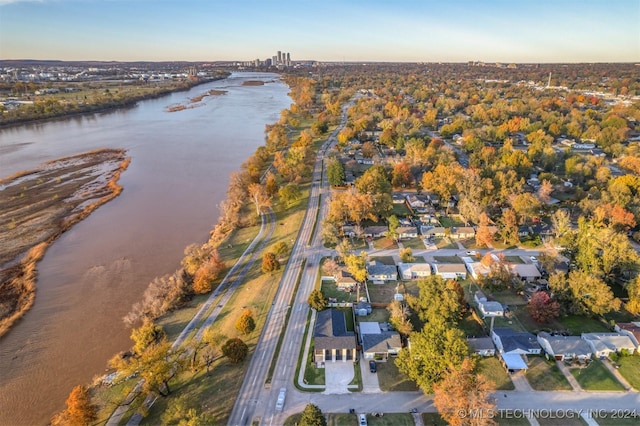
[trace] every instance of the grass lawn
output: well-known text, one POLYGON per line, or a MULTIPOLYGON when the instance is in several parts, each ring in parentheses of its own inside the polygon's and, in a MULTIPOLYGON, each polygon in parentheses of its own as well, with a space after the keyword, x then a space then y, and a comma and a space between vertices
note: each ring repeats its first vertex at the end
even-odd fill
POLYGON ((373 240, 373 244, 374 248, 380 250, 397 249, 398 247, 396 243, 393 239, 387 237, 383 237, 381 238, 375 239, 373 240))
POLYGON ((627 381, 635 390, 640 390, 640 356, 636 355, 619 357, 616 362, 620 366, 618 371, 627 381))
MULTIPOLYGON (((521 324, 516 317, 509 318, 501 317, 495 317, 494 324, 494 328, 503 327, 508 327, 513 329, 517 331, 527 331, 521 324)), ((491 318, 488 317, 484 319, 484 321, 487 329, 489 329, 491 324, 491 318)))
POLYGON ((464 227, 465 225, 462 221, 459 216, 453 215, 449 216, 441 216, 437 219, 439 220, 442 227, 448 228, 453 227, 464 227))
MULTIPOLYGON (((357 414, 339 413, 329 413, 327 416, 327 426, 358 426, 358 418, 357 414)), ((292 426, 296 425, 299 423, 293 424, 292 422, 292 426)))
POLYGON ((448 423, 444 420, 442 418, 439 414, 440 413, 423 413, 421 414, 423 422, 425 426, 448 426, 448 423))
POLYGON ((507 261, 514 264, 525 264, 526 262, 519 256, 506 256, 505 259, 507 261))
POLYGON ((321 290, 324 296, 328 298, 335 298, 339 302, 355 302, 357 298, 356 292, 348 292, 337 288, 335 282, 331 281, 322 281, 321 290))
POLYGON ((478 322, 474 316, 470 314, 468 314, 459 322, 458 327, 463 331, 466 336, 473 336, 475 337, 480 336, 484 336, 487 334, 483 328, 482 324, 478 322))
POLYGON ((389 322, 390 313, 386 309, 378 308, 373 308, 372 313, 364 317, 358 317, 359 321, 370 322, 389 322))
POLYGON ((415 383, 406 376, 400 372, 395 364, 395 358, 391 357, 387 362, 377 362, 377 371, 380 388, 383 392, 396 391, 415 391, 419 390, 415 383))
POLYGON ((393 299, 393 295, 395 294, 396 284, 395 282, 391 282, 384 284, 377 284, 367 283, 367 287, 371 303, 390 303, 393 299))
POLYGON ((434 256, 434 260, 441 263, 464 263, 464 262, 461 257, 455 256, 434 256))
POLYGON ((392 256, 373 256, 369 259, 372 261, 374 260, 383 264, 388 265, 395 265, 395 262, 392 256))
POLYGON ((478 372, 484 375, 488 379, 492 381, 495 385, 494 389, 499 390, 513 390, 515 388, 505 368, 496 357, 479 357, 477 367, 478 365, 478 372))
POLYGON ((400 204, 396 204, 394 203, 392 207, 391 215, 395 215, 399 218, 403 218, 409 216, 411 216, 411 212, 405 203, 400 204))
POLYGON ((591 361, 588 367, 582 368, 573 368, 569 371, 576 379, 582 388, 586 390, 598 391, 602 390, 615 391, 624 391, 624 388, 611 373, 602 363, 601 361, 595 359, 591 361))
POLYGON ((456 243, 452 241, 447 237, 443 238, 436 238, 435 242, 438 249, 457 249, 458 247, 456 243))
POLYGON ((412 239, 402 240, 401 243, 405 248, 410 248, 416 250, 424 250, 425 246, 423 240, 420 238, 410 238, 412 239))
POLYGON ((540 391, 567 390, 571 390, 573 389, 557 366, 554 361, 549 361, 542 357, 531 356, 529 359, 529 368, 526 373, 526 377, 533 389, 540 391))
POLYGON ((584 316, 576 315, 569 315, 567 316, 558 318, 556 321, 560 327, 569 331, 570 334, 575 335, 579 335, 584 332, 610 332, 611 330, 603 323, 596 319, 584 316))
POLYGON ((369 414, 367 416, 367 422, 369 426, 414 426, 415 423, 411 414, 409 413, 390 413, 384 414, 380 417, 376 417, 369 414))

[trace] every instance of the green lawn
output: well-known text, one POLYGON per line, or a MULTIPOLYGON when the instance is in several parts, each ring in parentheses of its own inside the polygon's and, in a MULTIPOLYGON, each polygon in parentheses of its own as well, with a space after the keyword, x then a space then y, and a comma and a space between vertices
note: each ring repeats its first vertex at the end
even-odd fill
POLYGON ((456 256, 434 256, 434 260, 441 263, 464 263, 464 262, 460 257, 456 256))
POLYGON ((411 216, 411 212, 405 203, 401 204, 393 204, 391 214, 396 215, 396 217, 401 218, 408 217, 406 216, 411 216))
POLYGON ((496 390, 513 390, 515 388, 505 368, 496 357, 480 357, 477 364, 479 373, 484 375, 487 379, 493 382, 496 390))
POLYGON ((376 417, 369 414, 367 416, 367 422, 369 426, 414 426, 415 423, 411 414, 409 413, 390 413, 384 414, 380 417, 376 417))
POLYGON ((412 239, 402 240, 401 243, 405 248, 410 248, 416 250, 424 250, 425 246, 423 240, 420 238, 410 238, 412 239))
POLYGON ((390 238, 384 237, 376 239, 373 240, 373 244, 374 248, 380 250, 397 249, 398 247, 394 240, 390 238))
POLYGON ((335 298, 339 302, 356 302, 357 298, 356 292, 349 292, 342 290, 338 289, 335 282, 329 281, 322 281, 321 288, 323 295, 327 298, 335 298))
MULTIPOLYGON (((327 426, 358 426, 358 421, 357 414, 333 413, 329 413, 327 417, 328 417, 327 426)), ((299 424, 297 423, 291 423, 292 426, 299 424)))
POLYGON ((466 336, 483 336, 487 334, 484 330, 482 324, 477 321, 473 315, 468 314, 459 322, 458 327, 463 331, 466 336))
POLYGON ((571 390, 573 389, 557 366, 554 361, 549 361, 542 357, 537 357, 531 356, 529 359, 529 368, 526 373, 526 377, 533 389, 540 391, 567 390, 571 390))
POLYGON ((373 256, 369 259, 372 261, 374 260, 383 264, 388 265, 395 265, 395 262, 392 256, 373 256))
POLYGON ((395 293, 396 286, 396 282, 391 282, 384 284, 377 284, 367 283, 367 288, 369 293, 370 301, 373 303, 388 303, 392 301, 395 293))
POLYGON ((609 332, 611 331, 607 326, 597 319, 579 315, 570 315, 556 319, 558 326, 569 331, 570 334, 575 335, 579 335, 584 332, 609 332))
POLYGON ((399 372, 397 367, 395 364, 395 358, 391 357, 387 362, 381 362, 377 363, 377 371, 380 387, 381 390, 385 392, 394 391, 415 391, 419 390, 415 383, 409 379, 403 374, 399 372))
POLYGON ((640 390, 640 356, 636 355, 618 357, 615 363, 619 365, 619 372, 635 390, 640 390))
POLYGON ((624 391, 624 388, 611 373, 602 363, 601 361, 595 359, 591 361, 588 367, 582 368, 573 368, 569 371, 576 379, 582 388, 586 390, 599 391, 605 390, 612 391, 624 391))
POLYGON ((507 261, 514 264, 525 264, 525 261, 519 256, 506 256, 505 259, 507 261))
POLYGON ((456 249, 458 248, 457 244, 447 237, 443 238, 436 238, 435 241, 436 245, 438 249, 456 249))
POLYGON ((461 221, 459 216, 452 215, 450 216, 442 216, 438 218, 442 227, 448 228, 453 227, 463 227, 466 225, 461 221))
POLYGON ((422 413, 422 419, 425 426, 446 426, 448 425, 446 421, 442 419, 442 417, 437 413, 422 413))

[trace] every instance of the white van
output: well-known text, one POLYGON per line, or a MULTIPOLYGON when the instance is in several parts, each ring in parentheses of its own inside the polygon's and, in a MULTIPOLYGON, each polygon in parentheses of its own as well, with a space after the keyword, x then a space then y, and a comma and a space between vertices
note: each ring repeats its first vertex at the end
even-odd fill
POLYGON ((286 394, 286 387, 285 389, 284 387, 280 389, 277 401, 275 407, 276 411, 280 412, 283 410, 286 394))

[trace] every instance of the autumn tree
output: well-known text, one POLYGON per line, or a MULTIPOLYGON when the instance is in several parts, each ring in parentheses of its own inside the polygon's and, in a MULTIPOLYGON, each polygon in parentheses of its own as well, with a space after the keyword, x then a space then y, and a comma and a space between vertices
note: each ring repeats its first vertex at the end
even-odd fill
POLYGON ((206 367, 207 374, 209 374, 211 366, 216 359, 220 356, 222 344, 227 340, 227 336, 210 327, 203 333, 201 341, 202 346, 200 352, 200 357, 201 361, 206 367))
POLYGON ((533 320, 539 323, 548 323, 558 317, 560 312, 560 307, 557 301, 551 299, 548 293, 540 291, 533 294, 527 305, 527 309, 533 320))
POLYGON ((349 254, 343 259, 346 265, 349 272, 357 282, 361 283, 365 282, 367 276, 366 263, 366 252, 361 252, 361 255, 349 254))
POLYGON ((193 276, 200 267, 210 256, 210 252, 206 250, 204 246, 196 244, 191 244, 185 248, 184 252, 184 256, 181 262, 183 268, 185 272, 191 276, 193 276))
POLYGON ((399 333, 404 336, 408 336, 413 330, 412 324, 410 320, 410 316, 411 314, 409 308, 402 302, 397 300, 393 300, 387 308, 390 314, 389 322, 394 328, 399 333))
POLYGON ((262 263, 262 267, 261 265, 262 272, 267 273, 275 271, 280 268, 280 264, 276 256, 273 252, 267 252, 263 254, 262 263))
POLYGON ((389 230, 387 235, 391 238, 396 239, 398 238, 398 235, 397 230, 400 225, 399 219, 394 215, 392 215, 387 218, 388 224, 388 228, 389 230))
POLYGON ((391 185, 396 188, 404 187, 408 187, 413 184, 414 178, 410 168, 408 164, 404 162, 400 162, 395 164, 392 172, 391 185))
POLYGON ((476 244, 480 247, 484 246, 491 247, 493 240, 493 234, 489 226, 490 222, 489 218, 487 214, 483 212, 480 216, 478 227, 475 234, 476 244))
POLYGON ((413 256, 412 249, 408 247, 404 248, 399 249, 399 254, 400 260, 404 263, 410 263, 414 261, 415 261, 415 257, 413 256))
POLYGON ((271 198, 268 194, 266 188, 262 185, 258 183, 251 183, 248 188, 248 194, 251 200, 255 206, 257 215, 261 215, 260 214, 263 208, 271 205, 271 198))
POLYGON ((97 421, 98 417, 98 407, 91 402, 91 398, 88 389, 81 385, 74 387, 66 401, 66 409, 54 417, 51 422, 51 426, 83 426, 91 424, 97 421))
POLYGON ((275 196, 278 192, 279 188, 279 185, 276 176, 270 171, 266 174, 265 183, 265 190, 267 194, 267 196, 271 197, 275 196))
POLYGON ((518 228, 518 224, 516 212, 512 208, 508 208, 504 210, 504 211, 498 223, 500 235, 505 245, 516 245, 519 243, 518 228))
POLYGON ((307 302, 311 308, 319 312, 319 311, 323 310, 327 307, 328 303, 322 292, 318 289, 314 289, 310 294, 307 300, 307 302))
POLYGON ((640 277, 637 278, 629 282, 626 287, 627 292, 628 296, 628 301, 625 305, 626 310, 632 314, 636 316, 640 315, 640 277))
POLYGON ((349 239, 345 238, 343 238, 337 245, 335 249, 340 259, 344 262, 346 262, 346 258, 352 253, 354 249, 353 245, 349 239))
POLYGON ((379 216, 386 216, 392 207, 392 200, 391 195, 392 189, 389 177, 384 169, 381 165, 374 165, 355 181, 355 186, 360 194, 370 196, 372 205, 370 209, 373 214, 379 216))
POLYGON ((301 196, 301 192, 298 184, 294 183, 290 183, 278 189, 278 194, 281 201, 289 207, 299 200, 301 196))
POLYGON ((235 327, 237 331, 244 335, 247 335, 254 331, 256 326, 254 317, 253 312, 249 309, 245 309, 238 318, 235 323, 235 327))
POLYGON ((474 416, 473 413, 490 413, 496 410, 496 405, 492 395, 494 384, 481 374, 476 373, 473 359, 466 357, 458 368, 449 368, 441 382, 434 385, 434 404, 441 416, 451 426, 488 426, 497 425, 497 422, 487 415, 474 416))
POLYGON ((211 291, 214 281, 219 278, 225 267, 225 263, 220 257, 216 249, 211 253, 211 257, 201 265, 194 276, 193 285, 193 291, 197 294, 205 294, 211 291))
POLYGON ((327 424, 326 420, 322 412, 319 407, 310 403, 305 406, 301 416, 299 426, 326 426, 327 424))
POLYGON ((210 414, 202 412, 198 412, 198 407, 195 401, 188 395, 185 394, 175 398, 171 398, 168 402, 167 407, 164 411, 161 417, 161 421, 163 425, 192 426, 202 426, 215 424, 215 418, 210 414))
POLYGON ((433 386, 444 378, 448 367, 458 368, 468 355, 468 348, 464 334, 461 330, 448 324, 442 318, 436 318, 426 324, 422 331, 410 333, 411 346, 401 349, 395 362, 399 371, 414 381, 425 394, 431 394, 434 390, 433 386))
POLYGON ((248 347, 241 339, 237 338, 233 338, 226 341, 222 348, 222 352, 224 356, 228 358, 231 363, 237 364, 243 361, 246 357, 248 353, 248 347))
POLYGON ((136 354, 141 354, 150 346, 160 343, 166 338, 166 334, 162 326, 156 324, 151 321, 146 321, 139 327, 132 330, 130 337, 134 344, 133 349, 136 354))

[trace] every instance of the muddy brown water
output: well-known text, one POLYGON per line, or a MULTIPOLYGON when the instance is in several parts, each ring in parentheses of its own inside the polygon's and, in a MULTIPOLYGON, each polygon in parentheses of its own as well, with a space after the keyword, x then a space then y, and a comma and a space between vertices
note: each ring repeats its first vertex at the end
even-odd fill
POLYGON ((133 160, 118 182, 125 188, 119 197, 102 206, 59 238, 50 248, 40 264, 35 306, 0 341, 0 425, 45 425, 53 413, 60 409, 73 386, 87 383, 105 371, 107 359, 130 346, 129 331, 121 321, 153 278, 176 270, 186 245, 205 240, 219 216, 219 203, 225 198, 229 174, 239 169, 243 161, 264 143, 264 125, 277 121, 282 110, 289 107, 288 89, 274 74, 234 73, 228 78, 159 99, 141 102, 134 108, 0 130, 0 178, 21 170, 33 168, 45 161, 102 147, 125 148, 133 160), (165 111, 167 106, 182 103, 211 89, 226 90, 227 94, 204 97, 202 106, 171 113, 165 111), (243 81, 260 79, 266 82, 263 86, 243 86, 243 81))

